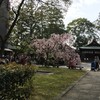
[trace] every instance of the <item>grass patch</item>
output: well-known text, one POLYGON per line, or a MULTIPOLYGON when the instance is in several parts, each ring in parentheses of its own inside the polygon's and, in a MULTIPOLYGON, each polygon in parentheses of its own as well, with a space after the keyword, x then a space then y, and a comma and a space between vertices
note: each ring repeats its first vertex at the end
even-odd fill
POLYGON ((80 78, 81 76, 85 74, 85 72, 81 70, 73 70, 62 68, 39 68, 39 70, 43 70, 53 72, 51 73, 55 73, 50 75, 42 74, 37 74, 33 77, 34 91, 33 96, 31 96, 31 100, 53 100, 53 98, 60 94, 63 91, 74 82, 80 78))

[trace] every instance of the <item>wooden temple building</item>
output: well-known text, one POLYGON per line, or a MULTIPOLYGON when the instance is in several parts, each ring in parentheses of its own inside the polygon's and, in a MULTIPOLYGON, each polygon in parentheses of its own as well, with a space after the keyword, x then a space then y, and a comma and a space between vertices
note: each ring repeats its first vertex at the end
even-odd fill
POLYGON ((96 56, 98 56, 100 59, 100 44, 95 40, 97 39, 93 39, 93 41, 89 44, 85 46, 79 48, 80 56, 82 61, 89 62, 93 61, 96 56))

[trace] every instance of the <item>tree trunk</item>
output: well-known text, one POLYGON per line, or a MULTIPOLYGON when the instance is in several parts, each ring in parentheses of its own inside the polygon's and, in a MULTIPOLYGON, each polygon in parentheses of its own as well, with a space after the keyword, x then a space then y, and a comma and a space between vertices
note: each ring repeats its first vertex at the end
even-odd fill
POLYGON ((4 53, 5 43, 2 39, 1 41, 1 48, 0 53, 0 57, 3 57, 4 53))
POLYGON ((0 0, 0 7, 1 5, 4 0, 0 0))

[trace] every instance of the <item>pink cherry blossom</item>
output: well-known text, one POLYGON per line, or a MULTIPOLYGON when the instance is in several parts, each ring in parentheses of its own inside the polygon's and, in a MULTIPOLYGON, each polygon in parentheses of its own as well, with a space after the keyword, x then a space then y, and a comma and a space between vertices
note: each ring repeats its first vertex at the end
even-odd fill
POLYGON ((72 43, 71 45, 71 47, 69 43, 71 43, 73 42, 72 36, 69 34, 60 34, 62 35, 56 34, 52 34, 50 38, 48 39, 42 38, 44 39, 36 39, 32 41, 31 46, 34 50, 36 52, 34 52, 37 57, 38 55, 38 58, 41 57, 45 60, 45 62, 49 64, 50 63, 53 61, 53 63, 59 63, 59 59, 60 60, 62 59, 67 66, 75 66, 79 63, 81 62, 80 57, 81 56, 77 55, 79 54, 74 51, 76 50, 72 48, 72 43))

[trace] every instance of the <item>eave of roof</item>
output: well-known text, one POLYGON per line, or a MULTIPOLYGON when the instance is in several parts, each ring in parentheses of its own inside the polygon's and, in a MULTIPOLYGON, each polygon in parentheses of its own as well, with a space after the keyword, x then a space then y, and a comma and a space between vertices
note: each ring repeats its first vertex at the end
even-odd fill
POLYGON ((93 49, 100 50, 100 47, 94 46, 88 46, 86 47, 80 47, 80 49, 93 49))
POLYGON ((90 43, 85 46, 100 46, 100 44, 95 40, 97 39, 93 39, 91 43, 90 43))

